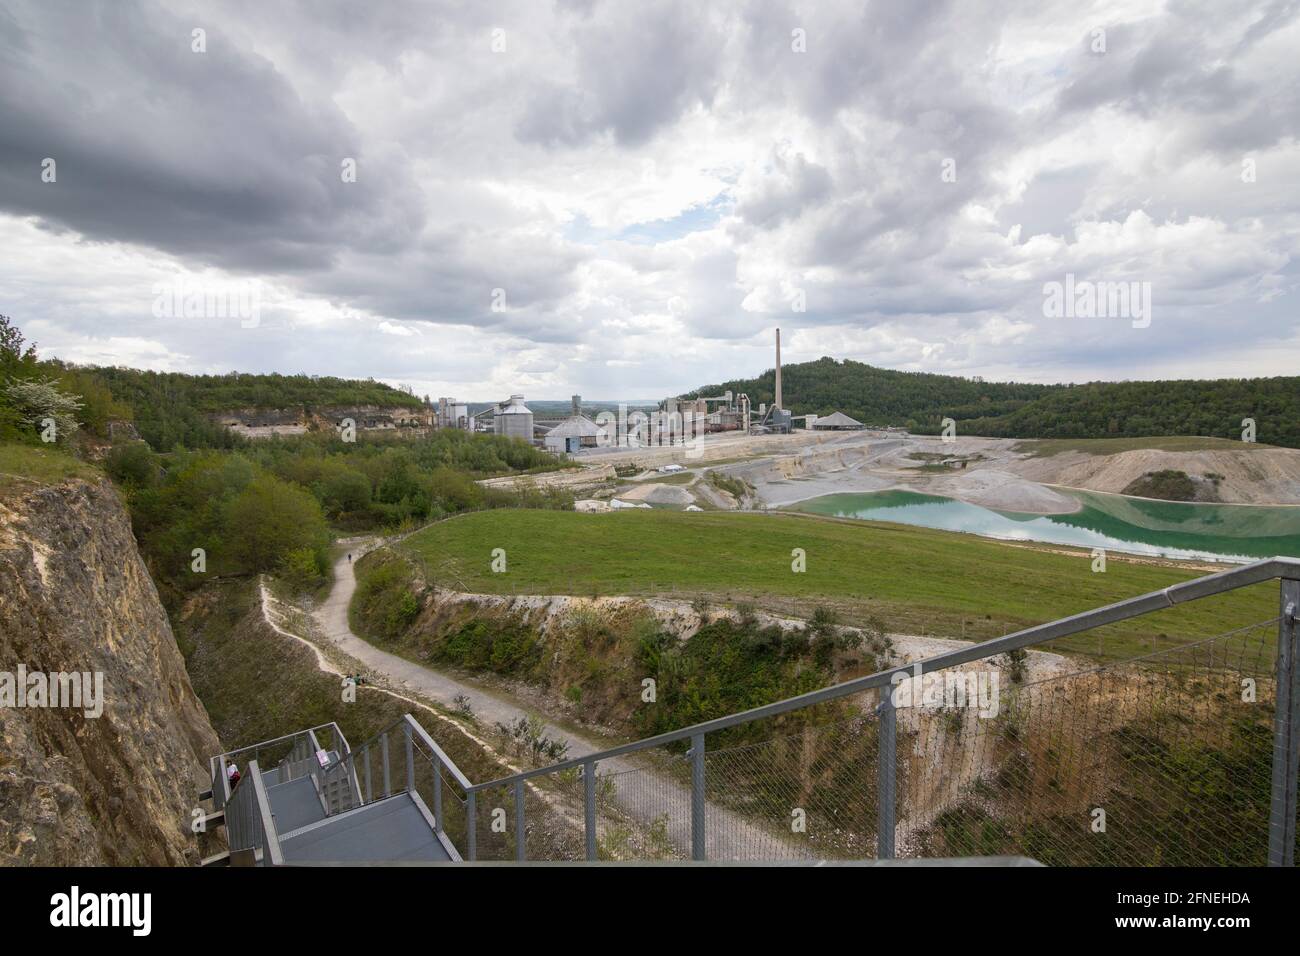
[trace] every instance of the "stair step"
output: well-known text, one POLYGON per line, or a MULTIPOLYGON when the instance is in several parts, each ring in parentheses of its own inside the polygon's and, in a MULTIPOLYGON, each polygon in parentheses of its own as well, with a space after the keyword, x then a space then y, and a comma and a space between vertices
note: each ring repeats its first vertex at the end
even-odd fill
POLYGON ((227 850, 202 859, 200 863, 200 867, 226 867, 230 866, 230 852, 227 850))
POLYGON ((225 808, 207 813, 201 818, 203 822, 205 831, 210 827, 224 825, 225 821, 225 808))
POLYGON ((208 789, 202 790, 198 793, 198 800, 201 801, 213 799, 213 791, 210 786, 208 789))

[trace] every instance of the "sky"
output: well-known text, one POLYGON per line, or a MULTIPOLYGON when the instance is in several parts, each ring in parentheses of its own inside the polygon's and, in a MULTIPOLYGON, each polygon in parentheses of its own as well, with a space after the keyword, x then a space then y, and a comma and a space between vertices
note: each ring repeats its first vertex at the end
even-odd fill
POLYGON ((897 369, 1038 382, 1300 374, 1300 267, 1300 0, 1046 2, 537 0, 355 3, 350 0, 87 2, 0 0, 0 304, 47 358, 209 374, 234 370, 370 377, 438 398, 659 398, 773 367, 773 329, 781 327, 785 363, 831 356, 897 369), (1050 308, 1050 289, 1101 290, 1107 308, 1050 308))

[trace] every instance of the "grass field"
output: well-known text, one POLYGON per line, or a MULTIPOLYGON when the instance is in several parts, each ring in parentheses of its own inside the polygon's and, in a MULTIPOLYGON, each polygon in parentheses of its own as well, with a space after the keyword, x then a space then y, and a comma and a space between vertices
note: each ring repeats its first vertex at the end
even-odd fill
POLYGON ((1191 436, 1151 437, 1083 439, 1049 439, 1027 440, 1018 443, 1013 450, 1035 457, 1048 457, 1067 452, 1080 452, 1092 455, 1108 455, 1137 450, 1156 450, 1176 452, 1215 451, 1221 450, 1238 451, 1255 451, 1277 447, 1271 445, 1220 438, 1191 436))
MULTIPOLYGON (((421 560, 431 581, 453 587, 492 593, 631 594, 703 595, 719 601, 747 602, 806 618, 819 603, 834 608, 846 623, 877 614, 892 631, 952 637, 985 638, 1159 589, 1205 572, 1110 559, 1105 573, 1093 573, 1087 553, 1064 554, 1042 548, 1013 546, 965 535, 905 526, 782 515, 641 511, 606 514, 500 509, 439 522, 407 539, 401 547, 421 560), (495 547, 506 551, 507 572, 493 574, 490 564, 495 547), (793 573, 791 552, 798 547, 806 552, 806 573, 793 573)), ((1277 587, 1269 583, 1072 637, 1057 648, 1120 657, 1216 634, 1277 616, 1277 587)))
POLYGON ((71 477, 92 478, 100 476, 100 472, 92 466, 57 448, 8 443, 2 443, 0 447, 0 483, 16 477, 47 483, 59 481, 71 477))

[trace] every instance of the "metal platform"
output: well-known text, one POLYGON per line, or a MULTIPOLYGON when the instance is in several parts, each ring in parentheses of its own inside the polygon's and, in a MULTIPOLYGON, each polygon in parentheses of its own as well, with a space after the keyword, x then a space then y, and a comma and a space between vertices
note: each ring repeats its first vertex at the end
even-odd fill
POLYGON ((355 863, 419 861, 424 862, 451 862, 453 858, 435 833, 431 819, 416 795, 404 792, 339 814, 282 835, 280 845, 286 864, 313 862, 355 863))

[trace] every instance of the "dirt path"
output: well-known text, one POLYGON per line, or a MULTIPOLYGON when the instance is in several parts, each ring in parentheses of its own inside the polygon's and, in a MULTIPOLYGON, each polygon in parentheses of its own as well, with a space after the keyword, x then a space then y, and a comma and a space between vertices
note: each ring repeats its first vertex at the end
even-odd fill
MULTIPOLYGON (((346 551, 334 565, 334 584, 328 597, 312 614, 323 636, 370 670, 451 709, 457 696, 467 697, 475 716, 488 727, 498 722, 511 723, 538 711, 504 695, 486 691, 377 648, 350 631, 347 610, 356 588, 354 562, 381 542, 352 539, 342 543, 351 549, 351 561, 346 551)), ((616 775, 613 798, 625 812, 648 827, 662 820, 672 844, 690 854, 690 789, 632 758, 616 758, 600 762, 598 773, 616 775)), ((710 804, 707 811, 706 847, 710 860, 755 859, 757 854, 780 846, 780 858, 807 856, 803 846, 757 826, 728 811, 710 804)), ((548 722, 544 732, 548 737, 568 743, 568 757, 581 757, 607 748, 602 744, 548 722)))

